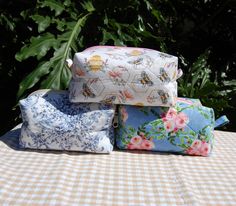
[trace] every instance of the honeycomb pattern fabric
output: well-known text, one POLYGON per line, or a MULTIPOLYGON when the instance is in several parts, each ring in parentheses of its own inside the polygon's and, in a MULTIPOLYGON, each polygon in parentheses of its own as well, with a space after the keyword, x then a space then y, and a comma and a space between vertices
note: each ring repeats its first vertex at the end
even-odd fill
POLYGON ((171 106, 175 104, 177 93, 177 80, 181 73, 177 68, 178 66, 178 58, 174 56, 149 49, 141 48, 124 47, 104 46, 95 46, 87 49, 82 52, 75 54, 72 67, 72 78, 69 89, 70 93, 70 101, 75 102, 101 102, 117 104, 139 105, 152 106, 171 106))

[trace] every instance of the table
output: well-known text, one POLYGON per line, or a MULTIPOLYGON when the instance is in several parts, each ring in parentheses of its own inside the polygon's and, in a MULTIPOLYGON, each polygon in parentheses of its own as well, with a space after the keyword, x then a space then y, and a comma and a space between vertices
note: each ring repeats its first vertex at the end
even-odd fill
POLYGON ((0 138, 0 205, 110 205, 225 205, 236 205, 236 133, 219 131, 215 131, 215 145, 213 150, 213 154, 209 157, 202 157, 188 156, 141 151, 126 151, 116 150, 109 154, 94 154, 74 152, 44 151, 30 150, 19 149, 18 140, 20 132, 20 125, 0 138))

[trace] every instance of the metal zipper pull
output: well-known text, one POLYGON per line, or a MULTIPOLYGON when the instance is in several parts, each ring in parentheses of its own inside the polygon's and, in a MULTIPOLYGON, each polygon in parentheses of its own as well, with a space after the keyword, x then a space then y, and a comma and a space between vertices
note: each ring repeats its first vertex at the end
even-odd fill
POLYGON ((113 128, 117 128, 118 126, 118 113, 116 109, 115 114, 113 120, 113 128))

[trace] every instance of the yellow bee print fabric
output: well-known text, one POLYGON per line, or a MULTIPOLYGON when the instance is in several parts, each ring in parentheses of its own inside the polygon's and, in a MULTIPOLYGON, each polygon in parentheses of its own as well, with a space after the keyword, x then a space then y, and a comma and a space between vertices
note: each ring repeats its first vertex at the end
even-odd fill
POLYGON ((98 102, 112 104, 140 105, 149 106, 167 106, 167 107, 175 105, 177 94, 177 84, 176 80, 180 77, 181 73, 178 69, 178 58, 174 56, 150 49, 129 47, 103 46, 94 46, 75 54, 71 68, 72 72, 72 77, 69 88, 71 102, 98 102))

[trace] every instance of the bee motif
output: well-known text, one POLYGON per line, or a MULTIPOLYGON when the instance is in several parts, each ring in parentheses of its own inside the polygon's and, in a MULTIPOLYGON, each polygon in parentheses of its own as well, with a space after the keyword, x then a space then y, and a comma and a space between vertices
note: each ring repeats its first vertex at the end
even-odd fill
POLYGON ((105 99, 100 102, 106 104, 111 104, 116 100, 116 96, 111 96, 107 98, 105 98, 105 99))
POLYGON ((108 73, 111 78, 121 78, 122 74, 121 72, 117 71, 109 71, 108 73))
POLYGON ((92 78, 94 79, 90 79, 89 82, 90 85, 94 83, 97 83, 99 79, 100 78, 92 78))
POLYGON ((122 78, 122 73, 119 71, 109 71, 108 73, 111 79, 115 85, 125 85, 126 83, 122 78))
POLYGON ((150 79, 148 75, 144 70, 141 74, 141 78, 138 79, 143 86, 147 86, 145 85, 149 86, 153 86, 153 83, 150 79))
POLYGON ((85 76, 85 73, 82 69, 78 68, 76 70, 76 75, 81 76, 85 76))
POLYGON ((163 82, 170 82, 171 80, 167 73, 164 69, 165 68, 160 68, 160 72, 159 79, 163 82))
POLYGON ((132 64, 136 66, 141 65, 143 61, 143 58, 137 58, 137 59, 130 61, 127 62, 130 64, 132 64))
POLYGON ((144 54, 144 51, 139 50, 135 49, 131 51, 132 52, 126 53, 125 52, 126 56, 139 56, 144 54))
POLYGON ((176 79, 177 77, 177 73, 176 69, 173 73, 172 79, 176 79))
POLYGON ((139 50, 134 49, 134 51, 133 49, 130 53, 131 56, 138 56, 143 54, 143 52, 139 50))
POLYGON ((85 98, 91 97, 89 98, 95 98, 96 96, 91 90, 86 83, 83 83, 83 89, 82 93, 85 98))
POLYGON ((167 104, 169 98, 169 94, 165 92, 162 90, 158 90, 158 92, 157 92, 161 99, 162 103, 163 104, 167 104))
POLYGON ((127 90, 123 90, 125 91, 119 91, 120 94, 119 97, 124 104, 127 100, 128 99, 132 100, 133 99, 134 99, 133 95, 127 90))
POLYGON ((127 85, 126 84, 126 82, 122 79, 115 79, 114 81, 114 85, 123 86, 127 85))
POLYGON ((95 72, 101 71, 106 64, 107 62, 107 60, 105 61, 102 60, 101 56, 97 55, 93 55, 93 56, 88 59, 90 60, 85 59, 85 61, 88 65, 90 71, 95 72))
POLYGON ((146 55, 145 57, 146 61, 145 63, 145 67, 149 67, 148 68, 152 66, 153 64, 153 60, 150 56, 146 55))

